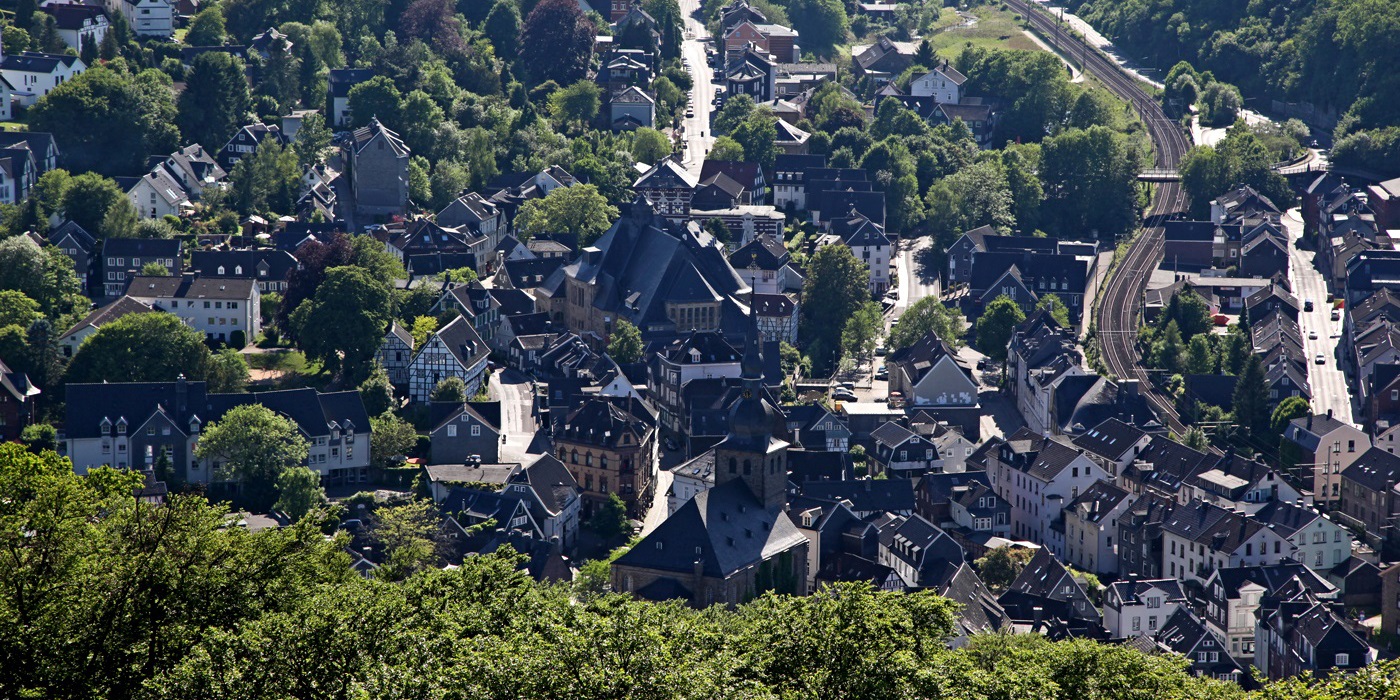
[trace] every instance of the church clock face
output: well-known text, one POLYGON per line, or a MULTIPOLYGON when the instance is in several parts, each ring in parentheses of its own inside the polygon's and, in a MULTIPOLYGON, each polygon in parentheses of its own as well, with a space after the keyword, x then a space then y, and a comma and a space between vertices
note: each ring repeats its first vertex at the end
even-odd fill
POLYGON ((752 390, 745 389, 742 393, 742 397, 745 399, 752 399, 752 390))

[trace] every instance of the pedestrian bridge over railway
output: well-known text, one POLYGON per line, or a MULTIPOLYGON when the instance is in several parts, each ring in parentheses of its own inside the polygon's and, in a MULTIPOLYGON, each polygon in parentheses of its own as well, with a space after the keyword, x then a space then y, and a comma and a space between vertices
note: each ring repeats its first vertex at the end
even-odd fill
POLYGON ((1138 181, 1153 182, 1175 182, 1180 181, 1180 175, 1178 170, 1166 168, 1153 168, 1142 172, 1138 176, 1138 181))

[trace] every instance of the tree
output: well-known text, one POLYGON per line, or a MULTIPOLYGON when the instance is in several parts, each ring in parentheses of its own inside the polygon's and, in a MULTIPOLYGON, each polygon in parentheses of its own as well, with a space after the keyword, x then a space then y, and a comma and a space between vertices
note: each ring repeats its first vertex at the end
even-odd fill
POLYGON ((549 98, 550 115, 564 125, 576 124, 585 127, 597 117, 601 104, 601 89, 592 81, 584 79, 576 82, 551 94, 549 98))
POLYGON ((1071 328, 1069 313, 1068 309, 1058 295, 1052 293, 1048 293, 1041 297, 1036 306, 1037 310, 1047 309, 1052 319, 1062 327, 1067 329, 1071 328))
POLYGON ((961 344, 961 340, 964 333, 964 320, 961 314, 941 302, 937 297, 927 296, 918 300, 901 315, 891 329, 887 344, 892 352, 912 345, 931 332, 944 342, 955 347, 961 344))
POLYGON ((653 165, 672 153, 671 143, 664 134, 657 130, 647 127, 642 127, 633 132, 633 137, 632 153, 635 160, 649 165, 653 165))
POLYGON ((804 48, 809 47, 820 56, 830 56, 837 46, 846 44, 849 22, 844 3, 839 0, 792 0, 787 5, 792 25, 802 38, 804 48))
POLYGON ((496 0, 484 21, 482 28, 498 56, 510 57, 518 55, 521 27, 521 18, 520 11, 514 0, 496 0))
POLYGON ((175 237, 178 232, 168 219, 144 219, 137 222, 134 228, 134 238, 167 240, 175 237))
POLYGON ((1093 126, 1086 130, 1070 129, 1047 139, 1042 143, 1040 175, 1046 196, 1046 206, 1057 231, 1088 232, 1099 237, 1110 236, 1126 231, 1136 224, 1137 216, 1136 178, 1141 167, 1141 156, 1125 136, 1103 126, 1093 126))
MULTIPOLYGON (((387 281, 405 277, 406 273, 402 265, 384 246, 371 236, 356 236, 351 240, 349 264, 362 269, 373 279, 387 281)), ((475 271, 471 271, 471 279, 458 281, 476 281, 475 271)), ((469 270, 471 268, 459 268, 469 270)))
POLYGON ((74 271, 72 261, 57 248, 52 246, 38 247, 27 236, 14 236, 0 242, 0 290, 16 291, 38 303, 40 311, 50 319, 78 311, 86 311, 89 302, 81 295, 81 284, 74 271))
POLYGON ((244 391, 250 376, 248 364, 242 353, 232 347, 226 347, 211 356, 206 377, 209 391, 213 393, 240 393, 244 391))
POLYGON ((299 345, 308 357, 318 360, 332 372, 342 372, 349 377, 363 376, 381 343, 384 331, 392 319, 391 292, 386 284, 359 267, 347 266, 329 269, 314 297, 297 308, 291 319, 299 345))
POLYGON ((568 233, 579 236, 581 246, 591 245, 598 237, 610 227, 619 212, 598 191, 596 185, 580 185, 557 188, 544 197, 527 201, 519 208, 515 222, 517 232, 527 238, 540 233, 568 233))
POLYGON ((849 247, 842 245, 829 245, 818 249, 809 260, 807 266, 807 281, 804 286, 799 323, 799 334, 803 338, 817 374, 826 374, 834 369, 840 347, 841 334, 848 319, 870 298, 868 268, 853 256, 849 247))
POLYGON ((258 403, 250 403, 232 407, 218 420, 205 426, 195 447, 195 458, 210 464, 215 473, 226 479, 235 479, 241 483, 240 495, 256 513, 272 508, 279 478, 285 470, 302 464, 307 458, 309 446, 296 423, 258 403))
POLYGON ((718 136, 728 135, 755 112, 755 104, 751 96, 741 93, 727 99, 713 118, 713 131, 718 136))
POLYGON ((199 54, 192 63, 185 90, 180 95, 178 102, 178 124, 186 139, 203 145, 210 150, 218 149, 232 137, 246 121, 251 102, 243 60, 227 53, 212 51, 199 54))
POLYGON ((467 45, 463 38, 463 28, 455 12, 454 3, 450 0, 414 0, 400 16, 399 29, 406 41, 416 38, 423 41, 439 55, 456 58, 466 57, 467 45))
MULTIPOLYGON (((1013 212, 1014 199, 1004 170, 998 161, 986 160, 961 169, 943 181, 953 208, 949 213, 953 218, 942 222, 950 231, 958 233, 984 226, 991 226, 1007 234, 1017 224, 1013 212)), ((936 200, 939 196, 932 187, 925 199, 931 215, 939 207, 936 200)))
POLYGON ((628 522, 626 505, 616 493, 610 493, 608 499, 601 504, 588 521, 588 527, 604 540, 610 540, 619 536, 628 531, 628 522))
POLYGON ((352 264, 355 254, 352 242, 348 236, 337 234, 327 241, 312 240, 301 245, 295 253, 299 265, 288 274, 287 283, 282 302, 277 310, 277 325, 294 336, 295 329, 290 322, 290 315, 305 301, 312 298, 323 282, 329 269, 352 264))
POLYGON ((1011 585, 1034 556, 1034 549, 1008 545, 991 549, 982 557, 974 562, 984 583, 994 591, 1003 591, 1011 585))
POLYGON ((364 381, 359 385, 358 390, 366 411, 370 416, 377 416, 391 410, 395 404, 394 390, 387 373, 382 366, 376 363, 364 381))
POLYGON ((1217 81, 1206 86, 1201 94, 1200 99, 1202 110, 1202 121, 1206 124, 1212 126, 1223 126, 1235 123, 1243 106, 1243 99, 1237 87, 1217 81))
POLYGON ((1193 449, 1203 452, 1209 450, 1209 439, 1201 428, 1193 426, 1188 428, 1186 433, 1182 440, 1182 444, 1193 449))
POLYGON ((274 139, 263 139, 252 156, 242 158, 235 164, 229 177, 230 185, 228 192, 232 206, 242 215, 269 213, 293 213, 296 207, 296 201, 302 187, 302 170, 295 148, 283 146, 274 139))
POLYGON ((58 450, 58 435, 57 430, 54 426, 47 423, 33 423, 25 427, 21 432, 20 441, 32 452, 39 453, 46 450, 54 451, 58 450))
POLYGON ((331 143, 333 135, 332 131, 326 126, 325 117, 318 112, 304 116, 301 128, 297 131, 295 144, 299 163, 304 167, 319 164, 324 160, 324 154, 331 143))
POLYGON ((298 521, 327 502, 326 494, 320 483, 320 476, 310 468, 303 466, 292 466, 281 472, 276 481, 278 498, 272 509, 285 513, 294 521, 298 521))
POLYGON ((62 191, 59 210, 63 216, 90 232, 99 232, 111 209, 130 202, 125 193, 114 180, 94 172, 87 172, 72 177, 65 183, 55 183, 62 191))
POLYGON ((1007 348, 1012 332, 1026 317, 1020 306, 1007 296, 1001 295, 988 304, 976 325, 977 344, 980 351, 998 361, 1006 359, 1007 348))
POLYGON ((403 97, 391 78, 379 75, 350 89, 347 99, 352 119, 352 125, 357 128, 368 125, 376 117, 380 122, 393 128, 398 125, 403 107, 403 97))
POLYGON ((1205 335, 1197 335, 1188 342, 1186 371, 1192 374, 1203 375, 1215 373, 1216 363, 1216 358, 1212 350, 1210 343, 1205 335))
POLYGON ((642 338, 638 329, 625 319, 619 319, 615 326, 607 348, 607 353, 616 362, 620 364, 631 364, 640 360, 643 352, 642 338))
POLYGON ((537 82, 553 80, 561 84, 572 83, 584 77, 593 51, 595 27, 573 0, 540 0, 529 13, 524 22, 520 39, 522 64, 528 68, 537 82))
POLYGON ((371 535, 384 549, 388 560, 375 572, 380 578, 391 581, 401 581, 438 560, 436 538, 440 527, 434 504, 429 500, 418 500, 405 505, 378 508, 374 514, 371 535))
POLYGON ((410 332, 413 339, 415 348, 420 348, 425 344, 438 329, 438 322, 437 318, 427 315, 423 315, 414 319, 410 332))
POLYGON ((183 42, 191 46, 219 46, 224 43, 225 31, 225 23, 222 5, 215 4, 201 9, 191 21, 183 42))
POLYGON ((859 360, 868 359, 873 353, 876 345, 884 329, 883 315, 880 305, 872 301, 866 301, 847 319, 842 332, 841 340, 843 355, 859 360))
POLYGON ((779 151, 776 141, 776 118, 765 110, 753 114, 735 127, 730 133, 730 137, 742 147, 746 160, 758 163, 767 169, 771 168, 779 151))
POLYGON ((1186 363, 1186 348, 1178 327, 1175 321, 1169 321, 1155 345, 1153 355, 1153 361, 1156 367, 1172 373, 1178 373, 1186 363))
POLYGON ((187 326, 173 313, 128 314, 103 326, 80 345, 70 364, 65 379, 68 383, 131 382, 171 381, 182 375, 193 382, 206 379, 211 358, 202 334, 187 326))
POLYGON ((417 442, 418 436, 412 425, 389 411, 371 418, 371 464, 379 468, 391 466, 397 459, 409 453, 417 442))
POLYGON ((0 327, 11 326, 17 326, 21 328, 27 328, 34 322, 43 317, 38 303, 26 296, 23 292, 11 289, 0 291, 0 327))
POLYGON ((1273 411, 1270 420, 1270 427, 1275 435, 1282 437, 1289 423, 1296 418, 1306 417, 1312 414, 1311 406, 1305 398, 1295 396, 1283 399, 1273 411))
POLYGON ((430 400, 436 402, 464 403, 467 399, 466 383, 459 376, 448 376, 440 381, 433 389, 430 395, 430 400))
POLYGON ((149 69, 133 75, 98 65, 52 89, 28 113, 31 130, 52 133, 63 146, 61 161, 71 172, 95 171, 104 174, 121 174, 144 171, 146 157, 152 153, 168 153, 178 145, 179 133, 170 78, 157 70, 149 69))
POLYGON ((148 262, 143 265, 139 273, 144 276, 169 276, 170 272, 162 263, 156 262, 148 262))
POLYGON ((1236 382, 1232 405, 1236 425, 1253 437, 1262 437, 1270 430, 1270 418, 1268 390, 1265 373, 1259 356, 1251 353, 1246 359, 1242 370, 1236 382))
POLYGON ((714 142, 710 151, 706 156, 706 160, 738 162, 746 160, 743 146, 733 139, 727 136, 720 136, 714 142))

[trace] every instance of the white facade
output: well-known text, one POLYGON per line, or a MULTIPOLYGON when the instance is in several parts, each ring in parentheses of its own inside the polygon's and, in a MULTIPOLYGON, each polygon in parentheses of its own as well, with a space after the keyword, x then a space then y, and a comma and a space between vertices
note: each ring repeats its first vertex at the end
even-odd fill
POLYGON ((1097 521, 1084 517, 1073 508, 1065 508, 1066 563, 1084 571, 1099 574, 1116 574, 1118 570, 1118 557, 1115 542, 1118 533, 1117 520, 1131 505, 1133 498, 1129 496, 1122 499, 1106 514, 1102 514, 1097 521))
POLYGON ((1108 479, 1104 469, 1082 452, 1047 480, 1004 464, 995 457, 989 459, 988 474, 992 487, 1011 507, 1012 538, 1027 539, 1046 545, 1059 558, 1064 558, 1062 543, 1051 541, 1050 526, 1058 517, 1065 506, 1100 479, 1108 479))
MULTIPOLYGON (((247 290, 245 295, 216 298, 205 296, 192 296, 183 289, 173 294, 162 292, 152 295, 142 281, 150 278, 136 277, 128 288, 128 294, 135 300, 176 315, 188 326, 204 334, 211 340, 230 341, 234 332, 243 331, 245 342, 250 342, 261 330, 260 295, 256 285, 238 280, 227 280, 230 289, 236 286, 247 290)), ((209 277, 200 282, 218 282, 209 277)))
POLYGON ((1350 557, 1353 538, 1351 532, 1319 514, 1316 519, 1293 534, 1291 541, 1295 549, 1293 556, 1295 560, 1325 576, 1326 571, 1345 561, 1350 557))
POLYGON ((911 96, 922 97, 933 97, 939 104, 959 104, 962 96, 961 86, 941 71, 936 69, 913 80, 910 84, 909 88, 911 96))
POLYGON ((57 56, 58 60, 48 61, 43 60, 25 61, 25 57, 38 57, 49 58, 53 55, 26 52, 22 54, 7 57, 0 65, 0 74, 12 86, 21 106, 33 106, 38 100, 60 85, 85 71, 86 67, 82 60, 75 57, 57 56))
MULTIPOLYGON (((466 385, 466 393, 469 397, 479 391, 488 356, 484 353, 469 366, 464 367, 450 350, 439 332, 430 338, 413 358, 408 368, 410 401, 427 403, 434 388, 443 380, 453 376, 461 378, 466 385)), ((468 323, 460 317, 452 323, 468 323)))
POLYGON ((1162 533, 1163 539, 1163 568, 1166 575, 1185 581, 1194 581, 1204 584, 1212 571, 1221 568, 1247 566, 1264 566, 1282 563, 1292 558, 1292 546, 1290 542, 1269 528, 1261 528, 1231 552, 1223 552, 1185 538, 1164 528, 1162 533))
MULTIPOLYGON (((1146 590, 1126 599, 1120 593, 1120 588, 1133 585, 1125 582, 1109 587, 1105 593, 1103 624, 1113 639, 1124 639, 1136 637, 1143 634, 1154 635, 1164 622, 1173 615, 1184 600, 1177 597, 1175 593, 1153 584, 1153 581, 1143 581, 1138 584, 1149 586, 1146 590)), ((1165 580, 1166 584, 1175 588, 1175 581, 1165 580)))
POLYGON ((178 216, 183 205, 188 205, 190 201, 187 193, 172 180, 157 174, 147 173, 126 194, 141 218, 150 219, 158 219, 171 215, 178 216))
POLYGON ((119 12, 125 16, 133 32, 138 36, 154 38, 168 38, 173 35, 175 10, 173 4, 167 0, 105 0, 105 5, 109 14, 119 12))

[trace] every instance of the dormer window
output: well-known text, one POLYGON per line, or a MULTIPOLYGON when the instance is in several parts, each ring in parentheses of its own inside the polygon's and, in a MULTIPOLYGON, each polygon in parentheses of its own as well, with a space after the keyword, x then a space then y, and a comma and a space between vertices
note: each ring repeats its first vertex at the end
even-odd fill
POLYGON ((100 431, 103 436, 109 436, 111 433, 111 423, 108 419, 104 418, 100 425, 100 431))
POLYGON ((118 435, 125 435, 127 431, 127 423, 124 418, 118 421, 117 426, 117 431, 118 435))

